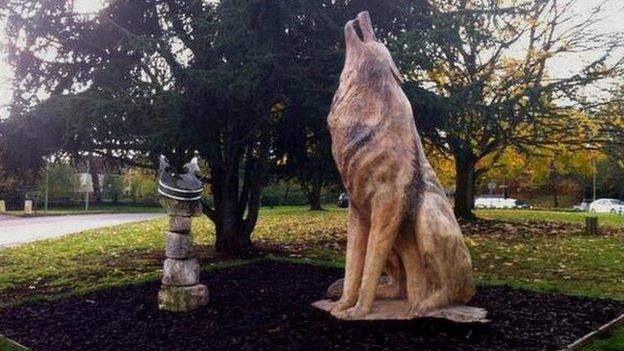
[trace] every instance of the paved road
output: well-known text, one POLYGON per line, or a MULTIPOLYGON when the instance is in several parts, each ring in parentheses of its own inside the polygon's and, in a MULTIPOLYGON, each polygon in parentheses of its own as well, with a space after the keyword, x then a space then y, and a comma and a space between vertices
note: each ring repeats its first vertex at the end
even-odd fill
POLYGON ((104 214, 82 215, 40 217, 20 218, 5 216, 0 217, 0 247, 11 246, 33 241, 57 237, 85 230, 116 225, 133 222, 152 219, 164 216, 164 214, 158 213, 138 213, 134 214, 104 214))

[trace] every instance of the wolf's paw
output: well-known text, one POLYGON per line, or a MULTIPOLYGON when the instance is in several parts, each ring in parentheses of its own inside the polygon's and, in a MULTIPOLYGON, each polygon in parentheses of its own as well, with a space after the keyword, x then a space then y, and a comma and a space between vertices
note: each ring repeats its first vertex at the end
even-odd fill
POLYGON ((424 315, 429 310, 425 307, 424 307, 422 303, 416 303, 411 306, 409 311, 409 315, 413 317, 419 317, 424 315))
POLYGON ((355 301, 350 301, 345 299, 341 299, 335 303, 331 311, 332 314, 339 313, 344 311, 354 306, 355 305, 355 301))
POLYGON ((365 316, 370 313, 371 309, 372 308, 367 308, 356 304, 356 305, 343 311, 339 312, 334 312, 332 309, 332 316, 333 314, 336 318, 348 320, 351 319, 357 319, 365 316))
POLYGON ((436 293, 423 300, 413 304, 410 309, 410 315, 416 317, 423 316, 429 312, 438 309, 442 306, 446 306, 448 304, 444 294, 436 293))

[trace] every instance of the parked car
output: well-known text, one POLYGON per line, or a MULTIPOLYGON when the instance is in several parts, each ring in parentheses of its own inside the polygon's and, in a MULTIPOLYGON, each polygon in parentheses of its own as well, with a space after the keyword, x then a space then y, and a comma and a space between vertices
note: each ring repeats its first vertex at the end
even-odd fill
POLYGON ((589 205, 589 209, 591 212, 604 213, 613 213, 624 214, 624 202, 618 199, 602 198, 603 199, 598 199, 594 201, 589 205))
POLYGON ((522 200, 515 200, 515 204, 514 208, 521 209, 530 209, 533 207, 526 202, 522 200))
POLYGON ((573 206, 572 209, 576 211, 589 211, 589 203, 585 202, 587 201, 582 201, 581 203, 573 206))
POLYGON ((338 198, 337 205, 340 208, 347 208, 349 203, 348 193, 341 193, 338 198))
POLYGON ((530 208, 530 206, 524 201, 511 198, 486 197, 480 197, 475 199, 475 208, 484 208, 507 209, 517 208, 516 209, 530 208))

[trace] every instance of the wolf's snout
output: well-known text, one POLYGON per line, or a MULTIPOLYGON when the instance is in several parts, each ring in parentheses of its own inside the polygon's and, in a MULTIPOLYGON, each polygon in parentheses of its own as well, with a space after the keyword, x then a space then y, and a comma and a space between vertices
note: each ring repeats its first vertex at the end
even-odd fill
POLYGON ((362 11, 357 16, 357 23, 362 34, 362 40, 365 42, 372 41, 376 40, 369 13, 368 11, 362 11))
POLYGON ((347 48, 356 46, 376 40, 368 11, 363 11, 358 14, 355 19, 350 20, 346 23, 345 28, 345 36, 347 44, 347 48))

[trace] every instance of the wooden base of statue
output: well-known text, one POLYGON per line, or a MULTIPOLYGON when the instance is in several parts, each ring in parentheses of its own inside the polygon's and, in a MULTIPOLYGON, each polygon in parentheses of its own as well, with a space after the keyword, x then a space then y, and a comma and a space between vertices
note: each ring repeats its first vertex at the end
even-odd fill
MULTIPOLYGON (((408 300, 389 300, 378 300, 374 301, 372 311, 368 314, 362 317, 358 317, 354 318, 350 317, 339 319, 348 320, 410 320, 420 318, 437 318, 449 320, 458 323, 486 323, 490 321, 486 318, 488 312, 483 308, 461 305, 451 306, 427 312, 416 316, 409 313, 410 308, 408 300)), ((336 303, 337 302, 329 299, 315 301, 312 306, 330 313, 336 303)))

